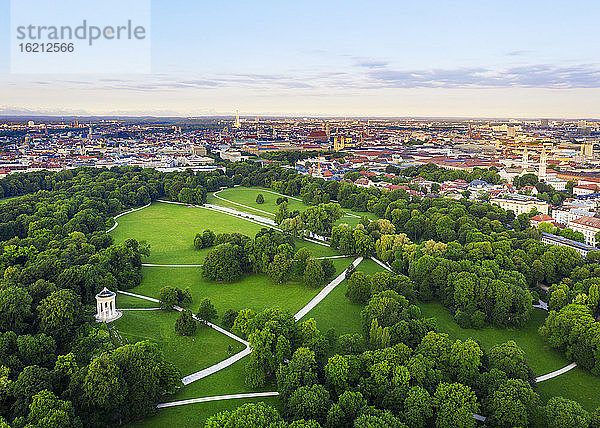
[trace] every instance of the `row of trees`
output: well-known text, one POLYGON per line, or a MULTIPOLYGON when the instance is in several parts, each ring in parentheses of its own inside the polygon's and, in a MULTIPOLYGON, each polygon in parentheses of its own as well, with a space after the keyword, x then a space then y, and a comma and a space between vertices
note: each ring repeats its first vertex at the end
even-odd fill
POLYGON ((303 280, 306 285, 314 287, 321 286, 335 274, 335 267, 330 259, 316 260, 307 248, 301 248, 294 253, 295 243, 293 237, 273 230, 262 229, 253 239, 242 234, 220 234, 216 236, 215 243, 220 243, 207 254, 202 268, 203 276, 209 280, 231 282, 239 279, 246 273, 265 273, 276 283, 284 283, 291 279, 303 280))

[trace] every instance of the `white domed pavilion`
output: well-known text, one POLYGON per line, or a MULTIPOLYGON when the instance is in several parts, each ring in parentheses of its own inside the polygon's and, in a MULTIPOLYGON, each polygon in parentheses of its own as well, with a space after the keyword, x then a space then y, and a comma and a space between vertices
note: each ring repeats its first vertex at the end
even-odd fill
POLYGON ((110 322, 119 318, 122 314, 121 312, 116 310, 116 293, 107 289, 106 287, 96 295, 97 307, 97 312, 95 317, 98 322, 110 322))

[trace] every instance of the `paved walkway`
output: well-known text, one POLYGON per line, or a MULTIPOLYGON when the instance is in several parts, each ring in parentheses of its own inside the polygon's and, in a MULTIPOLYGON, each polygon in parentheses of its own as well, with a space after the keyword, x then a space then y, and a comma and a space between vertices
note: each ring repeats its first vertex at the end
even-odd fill
POLYGON ((107 233, 111 232, 113 230, 118 226, 118 221, 117 223, 116 219, 122 216, 133 212, 138 211, 147 207, 151 205, 151 203, 150 203, 141 207, 132 209, 117 215, 112 218, 115 220, 115 224, 109 229, 105 232, 107 233))
MULTIPOLYGON (((157 202, 174 204, 205 209, 210 210, 243 219, 244 220, 282 232, 282 230, 276 226, 274 221, 263 217, 232 209, 210 204, 200 205, 194 205, 158 199, 157 202), (259 221, 258 219, 262 219, 264 221, 259 221), (268 223, 263 222, 268 220, 268 223)), ((315 239, 304 237, 304 240, 310 242, 320 245, 329 247, 329 243, 315 239)))
POLYGON ((158 264, 142 263, 142 266, 147 267, 165 267, 186 268, 196 268, 201 267, 204 265, 198 264, 158 264))
POLYGON ((164 408, 177 406, 196 403, 200 403, 214 401, 218 401, 235 399, 252 398, 266 397, 273 396, 277 396, 280 394, 276 391, 271 391, 269 392, 245 393, 204 397, 178 401, 163 403, 157 405, 158 408, 164 408))
POLYGON ((119 311, 153 311, 159 310, 163 309, 159 307, 154 307, 152 308, 119 308, 119 311))
POLYGON ((535 378, 536 383, 545 381, 558 376, 571 370, 577 367, 577 363, 572 363, 562 368, 547 374, 543 375, 540 376, 535 378))
POLYGON ((542 309, 546 311, 548 311, 548 304, 540 299, 538 299, 538 304, 534 304, 533 307, 536 308, 542 309))
MULTIPOLYGON (((252 352, 249 343, 243 339, 213 323, 202 320, 195 315, 192 315, 196 321, 201 322, 223 334, 241 343, 245 346, 245 349, 230 357, 220 362, 209 367, 184 377, 181 382, 186 385, 210 375, 231 365, 252 352)), ((134 293, 119 290, 118 292, 122 294, 154 302, 159 302, 159 300, 154 298, 134 293)), ((173 308, 178 311, 182 311, 184 309, 178 306, 174 306, 173 308)))
MULTIPOLYGON (((249 343, 243 339, 215 324, 203 320, 192 314, 194 319, 243 344, 245 349, 230 357, 216 364, 184 377, 181 382, 185 385, 193 382, 213 374, 233 364, 253 352, 249 343)), ((340 283, 345 279, 345 269, 340 275, 333 280, 325 287, 305 306, 294 316, 295 320, 299 320, 311 310, 320 302, 340 283)), ((130 296, 154 302, 161 303, 158 299, 126 291, 118 290, 119 293, 130 296)), ((352 265, 357 266, 364 258, 358 257, 353 261, 352 265)), ((172 307, 179 312, 184 309, 178 306, 172 307)))
POLYGON ((232 208, 224 207, 219 205, 207 204, 202 205, 207 208, 222 212, 240 217, 250 218, 260 223, 273 227, 277 226, 276 222, 272 219, 261 216, 243 211, 240 211, 232 208))
MULTIPOLYGON (((181 382, 186 385, 211 375, 226 368, 250 354, 252 350, 249 343, 230 332, 215 324, 199 319, 196 315, 192 315, 195 320, 199 321, 237 341, 245 345, 245 349, 222 361, 209 367, 184 377, 181 382)), ((157 408, 164 408, 189 404, 213 401, 235 399, 274 396, 279 394, 276 392, 263 392, 261 393, 235 394, 219 396, 203 397, 158 404, 157 408)), ((345 279, 345 270, 333 280, 325 287, 306 305, 293 316, 297 322, 301 319, 318 304, 338 285, 345 279)), ((575 362, 550 373, 540 376, 535 379, 536 382, 542 382, 551 379, 567 372, 578 366, 575 362)), ((134 293, 118 290, 119 293, 159 303, 158 299, 134 293)), ((355 268, 359 265, 363 258, 358 256, 352 263, 355 268)), ((474 418, 479 421, 485 421, 487 417, 477 414, 473 414, 474 418)), ((155 310, 158 308, 141 308, 129 310, 155 310)), ((175 305, 174 309, 181 311, 184 309, 175 305)), ((373 259, 381 265, 383 266, 382 262, 373 259)), ((343 256, 333 256, 336 257, 345 257, 343 256)))
MULTIPOLYGON (((202 264, 160 264, 142 263, 142 266, 147 267, 159 267, 180 268, 199 268, 203 266, 202 264)), ((316 257, 314 258, 318 260, 329 259, 334 259, 347 258, 354 257, 351 255, 338 255, 334 256, 330 256, 316 257)))
POLYGON ((213 194, 216 198, 226 202, 252 210, 258 212, 271 216, 276 216, 273 213, 262 210, 255 208, 239 203, 226 199, 217 194, 227 189, 223 189, 218 191, 213 193, 213 194))
POLYGON ((248 346, 243 350, 224 360, 207 368, 191 374, 182 378, 182 383, 186 385, 211 375, 215 373, 228 367, 251 353, 252 349, 248 346))
MULTIPOLYGON (((217 194, 230 188, 226 188, 215 192, 213 194, 216 198, 221 200, 235 205, 271 216, 275 217, 275 214, 270 212, 265 211, 254 207, 249 206, 226 199, 217 194)), ((262 189, 258 189, 260 191, 261 191, 277 195, 283 197, 291 199, 302 202, 302 199, 278 193, 270 190, 262 189)), ((349 217, 360 218, 360 216, 350 213, 345 213, 344 217, 349 217)), ((257 189, 238 189, 238 190, 258 190, 257 189)), ((330 202, 336 202, 335 200, 330 202)))
POLYGON ((146 300, 151 301, 156 303, 160 303, 161 302, 157 299, 150 297, 138 294, 120 290, 117 290, 118 293, 126 295, 133 297, 135 297, 146 300))
MULTIPOLYGON (((297 321, 301 319, 320 302, 338 285, 345 279, 346 269, 334 279, 317 294, 310 302, 294 315, 295 320, 297 321)), ((363 257, 358 257, 351 263, 355 268, 363 259, 363 257)))
POLYGON ((393 272, 391 268, 386 264, 378 259, 374 257, 371 257, 372 260, 381 266, 385 269, 390 272, 393 272))

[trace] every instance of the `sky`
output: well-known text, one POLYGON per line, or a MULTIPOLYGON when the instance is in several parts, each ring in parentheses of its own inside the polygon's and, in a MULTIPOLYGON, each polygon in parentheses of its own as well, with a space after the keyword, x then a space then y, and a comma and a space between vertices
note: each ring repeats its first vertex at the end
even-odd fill
POLYGON ((600 47, 597 20, 600 10, 600 1, 485 1, 469 1, 306 0, 300 1, 213 1, 151 0, 151 73, 72 74, 10 73, 10 0, 0 0, 0 78, 0 114, 24 113, 69 114, 175 115, 180 116, 231 115, 237 109, 241 115, 307 115, 390 117, 423 116, 440 117, 600 118, 600 47))

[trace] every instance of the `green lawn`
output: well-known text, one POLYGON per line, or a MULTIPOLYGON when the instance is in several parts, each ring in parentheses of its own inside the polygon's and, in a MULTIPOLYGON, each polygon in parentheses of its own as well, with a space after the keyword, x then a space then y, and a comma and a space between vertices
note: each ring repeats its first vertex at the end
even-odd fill
POLYGON ((232 216, 215 212, 202 208, 163 203, 155 203, 146 208, 117 218, 119 224, 111 233, 116 242, 121 242, 129 238, 134 238, 140 241, 145 241, 150 244, 150 256, 143 262, 161 264, 200 264, 208 250, 196 251, 193 246, 194 236, 205 229, 210 229, 217 233, 232 232, 234 231, 254 236, 263 226, 232 216))
MULTIPOLYGON (((307 206, 302 202, 285 195, 272 193, 264 189, 258 188, 235 187, 223 190, 218 193, 218 196, 231 202, 244 205, 252 209, 261 211, 255 211, 260 215, 265 215, 262 211, 270 213, 274 215, 278 210, 278 206, 276 202, 279 197, 288 197, 288 209, 291 211, 297 210, 301 212, 305 210, 307 206), (256 204, 256 198, 258 194, 262 194, 264 199, 264 204, 256 204)), ((220 205, 223 201, 215 197, 213 202, 220 205)), ((232 204, 234 208, 244 211, 245 209, 236 204, 232 204)))
POLYGON ((556 377, 540 383, 536 387, 537 391, 544 401, 554 396, 561 396, 578 402, 589 411, 593 411, 600 406, 600 377, 592 375, 583 369, 575 368, 575 369, 556 377))
POLYGON ((187 375, 210 366, 228 357, 229 345, 234 353, 244 349, 243 345, 211 328, 206 327, 199 324, 196 333, 190 337, 177 336, 174 331, 174 325, 179 313, 175 311, 164 311, 130 311, 124 312, 123 316, 111 324, 117 329, 122 338, 124 343, 133 343, 147 339, 157 343, 163 352, 166 360, 175 364, 181 371, 183 375, 187 375))
MULTIPOLYGON (((529 364, 538 376, 562 368, 570 363, 561 352, 550 347, 537 332, 539 326, 543 324, 546 317, 546 312, 535 308, 531 320, 525 328, 517 330, 513 329, 500 329, 489 327, 481 330, 463 329, 456 324, 446 308, 437 302, 420 304, 425 316, 437 318, 437 323, 439 331, 448 333, 452 338, 464 339, 470 337, 480 341, 484 348, 489 350, 493 345, 503 343, 509 340, 513 340, 525 351, 529 364)), ((590 411, 600 406, 600 377, 594 376, 582 369, 576 368, 568 372, 546 381, 538 383, 535 387, 543 400, 547 400, 553 396, 560 396, 577 401, 590 411)))
POLYGON ((169 426, 180 428, 194 428, 203 427, 207 419, 217 413, 228 410, 232 411, 247 403, 254 403, 263 402, 272 407, 279 408, 280 405, 278 397, 263 397, 258 398, 229 400, 190 404, 157 410, 156 415, 127 425, 128 427, 161 428, 169 426))
MULTIPOLYGON (((224 189, 217 194, 226 201, 215 197, 212 193, 208 195, 207 202, 212 204, 219 205, 243 211, 248 211, 248 208, 241 207, 239 204, 244 205, 249 208, 252 213, 260 215, 270 216, 264 212, 271 213, 273 218, 279 206, 275 203, 278 197, 288 197, 288 207, 290 211, 297 210, 301 212, 308 207, 301 201, 296 200, 286 195, 275 193, 268 189, 258 188, 234 187, 236 188, 224 189), (262 204, 256 204, 256 198, 258 194, 262 194, 265 202, 262 204)), ((352 215, 346 215, 336 222, 335 224, 346 223, 353 227, 357 226, 360 216, 366 216, 374 221, 378 218, 372 213, 365 213, 357 212, 352 210, 344 209, 347 214, 354 214, 352 215)))
POLYGON ((254 389, 247 386, 245 382, 245 368, 250 358, 245 357, 230 366, 207 377, 199 380, 181 388, 177 393, 172 396, 166 397, 164 401, 175 401, 207 396, 268 391, 273 391, 278 390, 274 381, 259 389, 254 389))
MULTIPOLYGON (((142 272, 143 277, 142 284, 130 291, 150 297, 157 297, 159 290, 166 285, 176 286, 182 289, 189 286, 192 292, 193 299, 192 310, 196 310, 201 300, 206 297, 210 298, 221 317, 228 308, 237 310, 248 308, 258 311, 271 307, 276 306, 293 314, 305 305, 318 293, 320 289, 310 288, 298 282, 290 282, 283 284, 274 284, 266 275, 260 274, 246 276, 239 281, 232 283, 219 283, 205 280, 202 276, 200 268, 143 267, 142 272)), ((353 259, 343 258, 341 259, 333 259, 334 265, 339 274, 353 259)))
MULTIPOLYGON (((329 328, 333 327, 338 335, 353 333, 362 333, 361 313, 363 305, 352 303, 345 295, 347 288, 347 281, 345 280, 334 288, 328 296, 303 318, 303 320, 313 318, 317 321, 317 326, 321 332, 326 332, 329 328)), ((362 271, 371 275, 384 269, 381 266, 369 259, 365 259, 356 268, 357 271, 362 271)), ((348 259, 347 265, 354 259, 348 259)))
POLYGON ((159 306, 159 304, 154 302, 139 298, 126 295, 119 293, 116 297, 116 303, 117 309, 128 308, 154 308, 159 306))
MULTIPOLYGON (((147 208, 119 218, 119 225, 111 234, 118 243, 130 237, 147 241, 151 246, 151 256, 143 262, 162 264, 200 264, 208 250, 193 250, 193 239, 196 233, 208 228, 218 233, 235 231, 252 236, 263 227, 239 218, 203 209, 170 204, 156 203, 147 208)), ((264 275, 250 275, 235 283, 223 284, 205 281, 202 277, 200 268, 143 267, 143 283, 131 291, 156 298, 160 288, 168 284, 182 288, 190 286, 194 300, 192 309, 196 310, 201 299, 209 296, 221 317, 225 310, 249 308, 259 311, 275 305, 293 314, 311 300, 320 290, 306 287, 300 283, 274 284, 264 275)), ((159 311, 126 311, 122 318, 114 322, 123 339, 130 342, 147 339, 158 342, 167 359, 178 365, 185 375, 209 366, 227 357, 230 344, 236 353, 242 345, 211 329, 199 327, 195 337, 187 338, 175 335, 173 326, 178 313, 159 311)), ((447 309, 435 303, 420 303, 424 316, 436 318, 439 330, 461 340, 470 337, 479 340, 485 349, 510 340, 515 340, 526 353, 528 361, 537 375, 548 373, 570 363, 561 353, 549 347, 536 332, 546 317, 545 311, 535 310, 529 324, 523 329, 498 329, 490 327, 481 330, 463 329, 456 324, 447 309)), ((315 318, 319 329, 324 332, 333 326, 338 334, 362 332, 360 317, 361 305, 355 305, 345 297, 347 284, 345 280, 304 318, 315 318)), ((540 384, 536 388, 544 400, 558 394, 577 401, 590 410, 600 406, 600 379, 578 368, 540 384)), ((201 426, 206 418, 218 411, 235 408, 248 401, 265 401, 273 405, 279 403, 276 398, 202 403, 160 410, 153 416, 130 426, 164 426, 175 421, 177 426, 201 426)), ((167 401, 233 393, 252 392, 244 383, 244 368, 248 359, 242 360, 211 376, 184 387, 167 401)), ((276 195, 256 189, 235 188, 223 191, 221 195, 239 203, 270 212, 276 212, 276 195), (266 203, 259 206, 254 202, 257 193, 263 193, 266 203)), ((119 294, 116 299, 118 308, 140 308, 155 307, 155 303, 119 294)), ((297 248, 304 246, 310 248, 316 258, 338 254, 329 247, 297 240, 297 248)), ((383 269, 371 260, 365 260, 356 269, 371 275, 383 269)), ((337 272, 341 272, 351 262, 352 258, 334 259, 337 272)), ((340 222, 356 225, 358 218, 345 216, 340 222)), ((301 202, 290 200, 290 209, 306 208, 301 202)), ((213 202, 225 206, 229 205, 209 195, 213 202)), ((275 390, 275 385, 269 385, 262 390, 275 390)), ((373 214, 365 213, 368 217, 374 219, 373 214)), ((232 208, 242 208, 231 203, 232 208)))
POLYGON ((419 304, 425 317, 436 317, 439 331, 447 333, 453 338, 464 340, 469 337, 480 341, 484 348, 489 349, 494 345, 513 340, 525 351, 528 362, 537 375, 545 374, 565 366, 571 363, 561 353, 547 345, 537 331, 544 321, 547 313, 540 309, 534 309, 531 320, 527 326, 521 329, 508 328, 504 329, 489 327, 480 330, 470 329, 463 329, 457 325, 447 309, 437 302, 419 304))
MULTIPOLYGON (((146 208, 117 218, 119 225, 110 233, 116 242, 122 242, 130 237, 150 244, 150 256, 144 260, 145 263, 162 264, 201 264, 205 256, 210 249, 194 250, 193 243, 195 235, 205 229, 210 229, 217 233, 225 233, 238 232, 252 237, 263 228, 267 227, 233 216, 197 207, 189 207, 181 205, 162 203, 155 203, 146 208)), ((305 241, 296 240, 296 248, 305 247, 310 248, 315 257, 336 255, 338 253, 329 247, 305 241)))
MULTIPOLYGON (((244 358, 230 366, 212 375, 182 387, 177 393, 164 399, 165 402, 189 399, 210 396, 232 394, 268 391, 277 391, 276 385, 273 383, 259 389, 249 388, 245 383, 245 367, 249 358, 244 358)), ((156 415, 129 425, 136 426, 163 427, 176 420, 176 427, 202 427, 205 419, 222 410, 232 410, 248 402, 256 402, 263 401, 274 407, 279 407, 279 399, 275 397, 264 397, 264 398, 232 400, 193 404, 170 408, 160 409, 156 415)))

